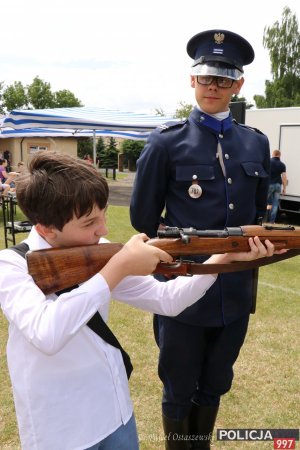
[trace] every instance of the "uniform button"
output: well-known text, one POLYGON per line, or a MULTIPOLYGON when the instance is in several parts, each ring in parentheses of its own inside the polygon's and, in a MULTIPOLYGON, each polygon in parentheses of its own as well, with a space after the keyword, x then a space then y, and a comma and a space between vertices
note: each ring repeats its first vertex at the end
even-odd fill
POLYGON ((255 170, 255 175, 258 176, 260 174, 256 171, 255 170))
POLYGON ((228 184, 232 184, 232 179, 230 178, 228 178, 227 182, 228 180, 228 184))
POLYGON ((232 203, 229 204, 229 209, 232 210, 234 209, 234 204, 232 203))
POLYGON ((229 155, 227 154, 223 155, 225 156, 225 159, 229 159, 229 155))

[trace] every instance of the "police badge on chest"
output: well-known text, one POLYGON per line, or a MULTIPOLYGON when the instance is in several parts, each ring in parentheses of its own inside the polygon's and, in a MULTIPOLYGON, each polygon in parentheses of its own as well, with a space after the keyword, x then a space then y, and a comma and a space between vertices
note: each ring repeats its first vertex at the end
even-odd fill
POLYGON ((199 184, 198 182, 197 175, 193 175, 192 180, 192 184, 189 188, 188 191, 190 197, 195 199, 200 197, 202 194, 202 189, 199 184))

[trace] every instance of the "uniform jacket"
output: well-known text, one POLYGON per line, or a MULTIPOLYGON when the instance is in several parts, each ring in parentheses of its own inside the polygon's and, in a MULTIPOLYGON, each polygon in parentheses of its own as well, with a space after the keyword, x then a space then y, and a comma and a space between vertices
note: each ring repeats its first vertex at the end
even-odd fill
MULTIPOLYGON (((262 217, 265 213, 268 188, 270 157, 269 143, 267 137, 258 130, 236 123, 230 115, 226 120, 219 121, 195 108, 185 122, 167 124, 151 133, 137 164, 137 170, 130 209, 132 225, 139 231, 147 233, 150 238, 155 236, 159 223, 164 222, 167 226, 190 227, 201 229, 221 229, 225 227, 255 224, 258 217, 262 217), (191 198, 188 192, 195 174, 203 194, 198 198, 191 198), (218 154, 218 142, 221 146, 225 171, 224 177, 218 154)), ((253 280, 251 270, 232 274, 224 274, 219 276, 217 281, 202 300, 179 315, 177 319, 188 323, 209 326, 219 326, 228 323, 249 312, 251 308, 253 280)))

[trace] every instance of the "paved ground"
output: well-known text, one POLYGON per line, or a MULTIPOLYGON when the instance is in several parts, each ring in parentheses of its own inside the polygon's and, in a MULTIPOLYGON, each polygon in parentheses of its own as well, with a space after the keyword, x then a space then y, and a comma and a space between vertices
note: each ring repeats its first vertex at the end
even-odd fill
POLYGON ((109 204, 116 206, 129 206, 132 192, 132 188, 135 175, 135 172, 126 172, 122 174, 122 179, 118 179, 118 172, 116 176, 117 179, 113 181, 112 174, 109 174, 109 177, 107 179, 109 186, 109 204))

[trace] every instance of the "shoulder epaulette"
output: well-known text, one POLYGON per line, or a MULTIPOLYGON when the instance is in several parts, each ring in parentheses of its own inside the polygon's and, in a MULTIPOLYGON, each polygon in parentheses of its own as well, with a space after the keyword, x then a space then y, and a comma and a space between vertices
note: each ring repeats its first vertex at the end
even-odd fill
POLYGON ((232 121, 237 125, 248 129, 256 132, 263 135, 265 134, 260 130, 254 127, 248 126, 250 125, 242 124, 240 123, 235 120, 232 121))
POLYGON ((159 126, 158 129, 160 133, 167 131, 173 130, 173 129, 182 127, 187 121, 188 120, 185 120, 181 121, 174 121, 165 123, 159 126))

